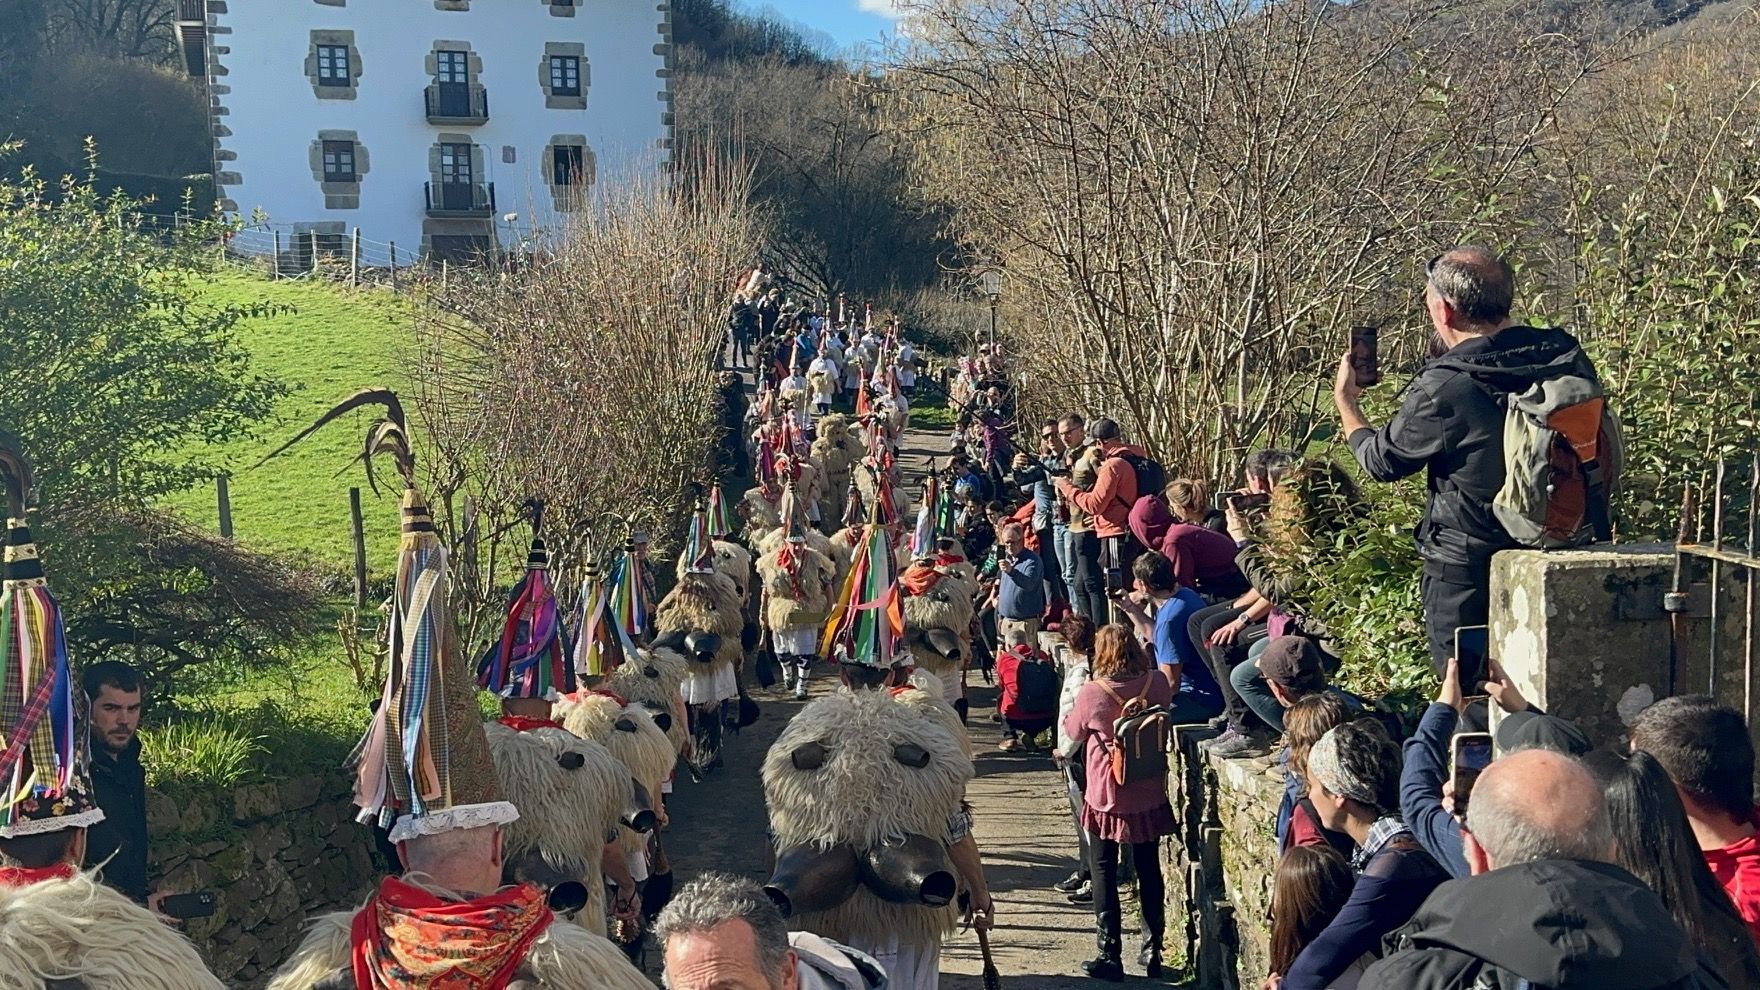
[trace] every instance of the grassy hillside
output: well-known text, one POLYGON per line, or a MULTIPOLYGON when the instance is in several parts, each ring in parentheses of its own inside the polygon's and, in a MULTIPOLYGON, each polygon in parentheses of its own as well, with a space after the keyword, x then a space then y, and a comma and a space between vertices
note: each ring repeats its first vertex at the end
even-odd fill
MULTIPOLYGON (((377 573, 389 567, 394 554, 398 521, 394 492, 374 500, 361 467, 349 463, 359 453, 371 412, 351 414, 262 467, 251 469, 258 460, 318 417, 337 400, 363 387, 402 384, 398 356, 406 345, 413 310, 405 301, 378 289, 349 290, 322 282, 272 281, 238 272, 221 272, 205 288, 208 301, 217 304, 269 303, 292 310, 245 321, 240 332, 261 373, 285 381, 296 389, 279 406, 258 437, 221 448, 228 468, 235 538, 263 548, 295 553, 326 572, 352 573, 348 488, 362 486, 369 564, 377 573)), ((217 527, 218 511, 212 487, 182 494, 170 503, 191 520, 205 526, 217 527)))

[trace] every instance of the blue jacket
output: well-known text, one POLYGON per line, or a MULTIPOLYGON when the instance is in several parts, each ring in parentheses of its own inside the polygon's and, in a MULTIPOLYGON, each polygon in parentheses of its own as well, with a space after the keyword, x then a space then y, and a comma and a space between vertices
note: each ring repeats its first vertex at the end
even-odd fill
POLYGON ((1390 844, 1372 857, 1358 877, 1349 898, 1328 926, 1297 955, 1282 983, 1284 990, 1325 990, 1366 952, 1380 951, 1384 937, 1407 923, 1434 889, 1448 878, 1425 850, 1408 845, 1401 849, 1390 844))
POLYGON ((1462 831, 1459 822, 1443 808, 1441 802, 1443 785, 1448 775, 1449 747, 1458 722, 1458 712, 1449 705, 1433 702, 1427 707, 1413 736, 1404 743, 1404 764, 1400 780, 1400 800, 1402 817, 1419 843, 1453 878, 1460 879, 1471 875, 1464 856, 1462 831))
POLYGON ((1040 617, 1046 608, 1042 559, 1031 550, 1024 549, 1011 566, 1002 566, 999 571, 997 615, 1006 619, 1035 619, 1040 617))

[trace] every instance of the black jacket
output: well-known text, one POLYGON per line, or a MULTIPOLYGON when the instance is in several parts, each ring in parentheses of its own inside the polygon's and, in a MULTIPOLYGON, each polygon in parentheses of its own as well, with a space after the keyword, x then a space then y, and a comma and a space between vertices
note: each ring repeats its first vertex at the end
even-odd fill
POLYGON ((1388 940, 1395 950, 1367 970, 1358 990, 1696 990, 1724 990, 1730 986, 1704 960, 1659 899, 1636 878, 1614 865, 1564 860, 1544 860, 1439 885, 1407 925, 1388 940))
POLYGON ((1500 397, 1565 373, 1596 377, 1593 367, 1573 336, 1563 331, 1514 326, 1489 337, 1474 337, 1427 363, 1405 391, 1400 409, 1386 428, 1358 430, 1347 439, 1365 473, 1379 481, 1394 481, 1428 469, 1428 502, 1414 537, 1420 554, 1430 564, 1481 569, 1496 552, 1516 546, 1492 511, 1492 500, 1505 481, 1503 442, 1505 408, 1500 397))
POLYGON ((106 817, 88 830, 85 866, 92 868, 102 865, 101 882, 144 904, 148 896, 147 857, 149 839, 146 816, 146 789, 144 767, 140 761, 141 743, 138 735, 122 753, 114 756, 100 746, 93 747, 90 768, 96 800, 106 817))

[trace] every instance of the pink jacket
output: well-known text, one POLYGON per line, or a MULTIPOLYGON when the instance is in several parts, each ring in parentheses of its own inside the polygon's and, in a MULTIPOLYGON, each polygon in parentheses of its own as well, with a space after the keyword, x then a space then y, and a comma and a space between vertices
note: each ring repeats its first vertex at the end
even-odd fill
POLYGON ((1129 515, 1138 495, 1135 471, 1118 455, 1128 453, 1141 457, 1145 454, 1142 448, 1126 445, 1118 445, 1104 451, 1095 483, 1090 490, 1083 491, 1066 478, 1057 478, 1056 487, 1060 495, 1093 517, 1095 533, 1101 538, 1120 537, 1128 534, 1129 515))

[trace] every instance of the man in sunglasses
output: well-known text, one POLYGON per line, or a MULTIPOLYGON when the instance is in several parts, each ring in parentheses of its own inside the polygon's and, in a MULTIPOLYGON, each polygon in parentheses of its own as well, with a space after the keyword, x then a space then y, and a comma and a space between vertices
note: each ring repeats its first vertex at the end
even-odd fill
POLYGON ((1387 426, 1376 428, 1361 412, 1361 388, 1348 349, 1339 362, 1334 395, 1342 430, 1365 473, 1379 481, 1395 481, 1427 469, 1429 498, 1414 538, 1425 563, 1422 591, 1429 645, 1439 676, 1452 653, 1455 628, 1485 624, 1488 616, 1490 560, 1496 552, 1518 546, 1495 515, 1491 503, 1506 479, 1503 439, 1507 396, 1565 374, 1598 379, 1575 338, 1563 331, 1531 328, 1512 319, 1513 270, 1488 248, 1457 247, 1434 258, 1427 267, 1424 301, 1441 354, 1426 361, 1403 395, 1399 410, 1387 426))

